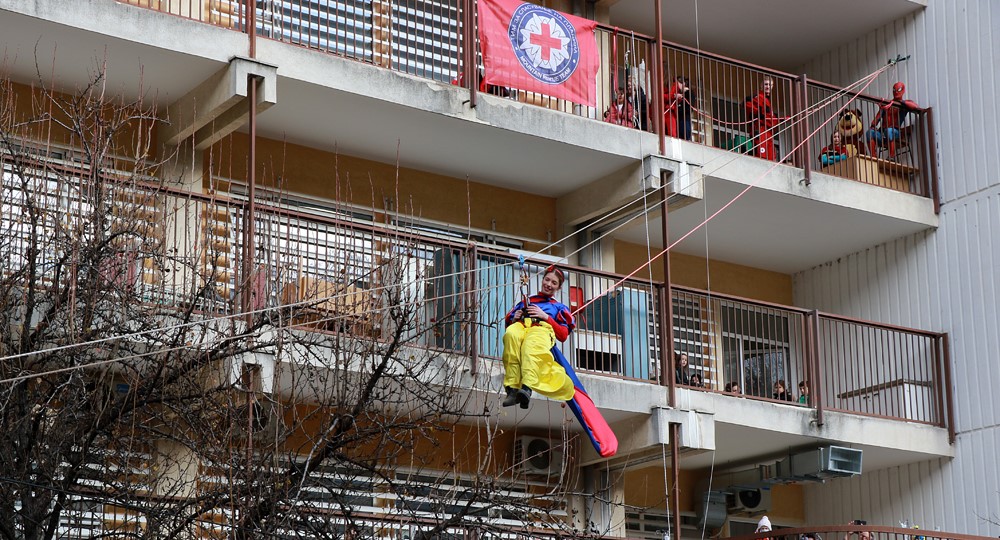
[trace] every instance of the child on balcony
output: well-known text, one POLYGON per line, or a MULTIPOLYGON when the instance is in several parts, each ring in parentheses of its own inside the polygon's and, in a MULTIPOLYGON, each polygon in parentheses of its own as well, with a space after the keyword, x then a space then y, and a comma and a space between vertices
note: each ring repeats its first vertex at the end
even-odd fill
POLYGON ((626 93, 624 87, 619 87, 616 94, 616 99, 604 114, 605 121, 618 125, 629 127, 636 127, 635 121, 636 117, 634 107, 627 99, 626 93))
POLYGON ((842 144, 842 136, 838 131, 834 131, 831 137, 831 141, 830 145, 823 148, 821 152, 820 159, 823 166, 831 165, 847 158, 848 151, 842 144))

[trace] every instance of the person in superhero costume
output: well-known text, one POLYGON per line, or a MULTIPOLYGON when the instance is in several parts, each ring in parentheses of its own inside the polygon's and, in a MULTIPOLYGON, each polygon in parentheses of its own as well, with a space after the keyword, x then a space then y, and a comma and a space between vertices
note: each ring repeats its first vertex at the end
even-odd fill
POLYGON ((888 148, 890 157, 895 157, 896 151, 896 145, 900 138, 900 129, 909 112, 919 110, 919 106, 915 102, 903 99, 905 91, 905 85, 901 82, 896 82, 892 88, 892 100, 884 103, 880 108, 876 116, 872 121, 867 137, 870 155, 877 156, 878 147, 888 148))
POLYGON ((571 364, 556 345, 557 341, 565 341, 576 324, 568 307, 553 298, 566 279, 563 271, 552 265, 544 271, 540 293, 528 298, 528 308, 521 300, 505 317, 507 327, 503 338, 504 348, 503 356, 505 397, 503 406, 518 404, 522 409, 528 407, 532 390, 553 400, 563 401, 576 417, 597 453, 603 457, 611 457, 617 452, 618 444, 616 436, 590 397, 571 364))
POLYGON ((774 83, 770 77, 765 77, 762 83, 762 91, 756 95, 747 98, 745 104, 748 119, 752 121, 755 155, 762 158, 773 161, 777 159, 774 141, 773 128, 777 126, 779 118, 772 109, 770 97, 774 83))
POLYGON ((544 273, 539 293, 530 297, 526 309, 524 301, 518 302, 505 318, 506 328, 503 338, 504 349, 502 358, 505 371, 504 384, 506 395, 503 407, 519 404, 522 409, 528 407, 532 390, 557 401, 567 401, 573 398, 575 392, 573 382, 564 368, 556 362, 551 351, 557 340, 564 343, 575 326, 574 319, 568 307, 554 299, 553 295, 560 289, 564 281, 564 273, 559 269, 551 265, 544 273))

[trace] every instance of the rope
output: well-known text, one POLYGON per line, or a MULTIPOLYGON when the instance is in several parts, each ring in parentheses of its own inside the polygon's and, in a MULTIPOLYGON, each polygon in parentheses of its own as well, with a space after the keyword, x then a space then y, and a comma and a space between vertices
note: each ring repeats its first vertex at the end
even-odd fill
MULTIPOLYGON (((665 254, 728 208, 753 188, 765 177, 773 171, 780 163, 776 162, 756 178, 732 199, 676 241, 670 244, 651 259, 625 276, 600 294, 594 297, 572 312, 573 315, 584 309, 603 296, 616 289, 641 270, 665 254)), ((829 117, 807 137, 789 152, 793 153, 811 140, 818 132, 835 118, 852 103, 857 99, 858 95, 870 86, 876 77, 890 66, 885 66, 865 78, 870 79, 863 88, 842 106, 838 110, 835 115, 829 117)), ((665 245, 668 240, 664 239, 665 245)))
MULTIPOLYGON (((124 339, 143 336, 149 334, 191 327, 208 323, 266 313, 272 310, 303 306, 346 297, 355 293, 345 291, 326 296, 284 304, 280 306, 265 307, 247 312, 218 316, 136 332, 96 339, 84 342, 62 345, 39 351, 32 351, 6 356, 0 360, 12 360, 40 354, 93 345, 124 339)), ((775 163, 737 196, 685 235, 628 275, 571 313, 575 315, 601 297, 607 294, 632 277, 645 266, 647 266, 685 239, 731 205, 778 165, 775 163)), ((792 150, 793 152, 810 140, 821 129, 857 98, 858 93, 863 92, 879 74, 894 64, 890 63, 841 91, 833 94, 823 101, 831 102, 838 98, 848 90, 866 79, 870 79, 859 92, 815 130, 801 143, 792 150)), ((476 271, 481 269, 466 269, 446 274, 424 277, 411 281, 365 289, 368 294, 391 288, 416 285, 430 280, 463 275, 468 272, 476 271)), ((609 218, 626 209, 632 204, 644 199, 648 195, 644 192, 642 196, 622 205, 606 214, 602 219, 609 218)), ((789 118, 800 116, 804 118, 826 105, 821 102, 789 118)), ((508 285, 506 283, 440 297, 445 298, 462 294, 486 291, 508 285)), ((560 259, 565 260, 600 240, 603 236, 595 239, 560 259)), ((567 235, 536 252, 535 256, 563 242, 572 235, 567 235)), ((351 314, 325 319, 329 321, 352 318, 351 314)), ((500 268, 516 263, 508 262, 485 268, 500 268)), ((620 228, 637 217, 636 216, 609 231, 605 235, 620 228)), ((728 163, 741 158, 739 154, 728 156, 728 163)), ((663 190, 677 180, 671 180, 657 189, 663 190)), ((776 131, 777 135, 791 128, 790 126, 776 131)), ((386 307, 372 312, 376 313, 393 308, 386 307)), ((720 156, 707 163, 724 158, 720 156)), ((405 305, 411 305, 417 302, 412 302, 405 305)), ((650 210, 646 209, 642 215, 650 210)), ((665 243, 669 240, 664 238, 665 243)), ((9 381, 3 380, 0 383, 9 381)))

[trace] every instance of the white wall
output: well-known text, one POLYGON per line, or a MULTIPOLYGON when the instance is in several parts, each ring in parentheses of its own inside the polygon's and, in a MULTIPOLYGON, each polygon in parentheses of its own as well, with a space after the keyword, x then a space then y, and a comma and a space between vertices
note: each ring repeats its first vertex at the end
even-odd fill
POLYGON ((927 529, 993 536, 1000 536, 1000 526, 987 523, 984 518, 1000 521, 1000 321, 997 306, 1000 294, 1000 139, 995 132, 1000 124, 1000 113, 995 102, 1000 91, 1000 77, 995 66, 1000 55, 1000 0, 930 0, 926 10, 883 27, 816 59, 801 69, 811 78, 844 85, 883 65, 898 54, 911 54, 913 58, 883 75, 870 91, 885 96, 896 79, 907 83, 907 97, 934 109, 943 207, 940 229, 872 247, 793 276, 796 305, 902 325, 946 332, 950 334, 958 437, 956 458, 869 472, 856 479, 833 481, 826 485, 806 488, 807 519, 816 523, 844 523, 854 518, 868 519, 872 524, 893 525, 906 518, 927 529))

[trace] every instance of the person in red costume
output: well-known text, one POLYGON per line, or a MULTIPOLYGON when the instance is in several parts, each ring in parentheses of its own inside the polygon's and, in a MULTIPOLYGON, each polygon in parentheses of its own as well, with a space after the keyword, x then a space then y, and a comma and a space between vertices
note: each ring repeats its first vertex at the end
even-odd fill
POLYGON ((554 299, 565 279, 563 271, 553 265, 545 270, 539 293, 528 298, 528 308, 521 300, 505 317, 506 329, 503 339, 504 386, 507 394, 502 406, 519 404, 521 408, 528 408, 532 390, 553 400, 566 401, 573 399, 576 392, 574 384, 564 368, 556 362, 551 351, 557 340, 564 343, 576 325, 568 307, 554 299))
POLYGON ((900 137, 900 129, 909 112, 919 110, 919 106, 915 102, 903 99, 905 91, 905 85, 901 82, 896 82, 892 88, 892 100, 884 103, 880 108, 876 116, 872 121, 867 137, 870 155, 877 156, 877 148, 882 147, 888 147, 890 157, 895 157, 896 151, 896 144, 900 137))
POLYGON ((754 134, 754 143, 755 155, 768 160, 775 161, 777 157, 774 142, 773 128, 777 126, 779 118, 774 112, 771 106, 771 94, 774 83, 770 77, 765 77, 762 83, 762 91, 756 95, 747 98, 745 104, 748 119, 752 121, 752 126, 754 134))
POLYGON ((617 92, 615 101, 604 114, 605 121, 618 125, 629 127, 636 127, 635 118, 635 110, 632 104, 627 100, 627 96, 624 88, 619 87, 617 92))
POLYGON ((684 100, 690 98, 690 89, 687 84, 687 80, 682 76, 678 76, 664 93, 664 127, 668 136, 676 138, 680 137, 690 140, 690 104, 684 100), (688 128, 685 130, 681 127, 685 119, 684 112, 688 113, 686 119, 688 128))

